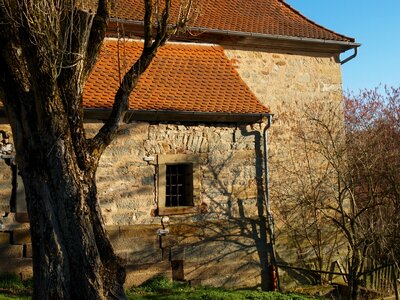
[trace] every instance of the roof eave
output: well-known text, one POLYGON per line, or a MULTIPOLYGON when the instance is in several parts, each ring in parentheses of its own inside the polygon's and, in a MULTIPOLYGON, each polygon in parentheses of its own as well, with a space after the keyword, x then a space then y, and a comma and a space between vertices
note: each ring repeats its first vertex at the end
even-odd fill
MULTIPOLYGON (((289 36, 247 32, 224 30, 201 27, 189 27, 186 34, 172 37, 174 40, 183 41, 194 41, 212 43, 217 43, 221 45, 250 47, 255 48, 278 49, 330 53, 341 53, 362 45, 353 41, 347 41, 331 40, 289 36)), ((124 23, 126 33, 139 36, 143 35, 143 21, 126 20, 115 18, 111 18, 109 26, 110 33, 116 32, 118 23, 124 23)))
POLYGON ((268 46, 271 40, 287 42, 302 43, 305 45, 308 45, 308 48, 312 48, 317 45, 322 45, 326 48, 339 49, 343 49, 344 52, 352 48, 361 46, 362 45, 353 41, 345 41, 333 40, 321 39, 302 37, 298 37, 281 35, 277 35, 260 33, 244 32, 236 31, 222 30, 202 28, 194 28, 191 30, 195 30, 199 32, 206 32, 213 33, 218 35, 222 35, 243 38, 250 40, 257 41, 257 45, 260 41, 265 40, 265 44, 261 44, 267 46, 268 46))
MULTIPOLYGON (((235 123, 250 124, 257 123, 262 121, 271 114, 266 112, 260 113, 242 113, 206 112, 184 111, 168 111, 146 110, 129 110, 125 116, 125 122, 139 121, 158 122, 190 122, 194 123, 198 122, 205 123, 235 123)), ((84 120, 95 120, 102 121, 107 120, 111 112, 111 109, 89 108, 84 108, 84 120)), ((0 124, 9 124, 5 113, 4 108, 0 108, 0 124)))
MULTIPOLYGON (((177 111, 148 110, 130 110, 126 113, 124 121, 128 123, 134 121, 163 122, 190 122, 213 123, 243 123, 248 124, 257 123, 263 121, 270 113, 265 112, 261 113, 238 113, 216 112, 177 111)), ((84 109, 84 117, 88 120, 106 120, 112 111, 109 109, 95 109, 84 109)))

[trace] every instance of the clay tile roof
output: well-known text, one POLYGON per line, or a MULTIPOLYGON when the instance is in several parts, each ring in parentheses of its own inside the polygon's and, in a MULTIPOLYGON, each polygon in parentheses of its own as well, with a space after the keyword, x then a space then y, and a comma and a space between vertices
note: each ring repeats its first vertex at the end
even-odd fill
MULTIPOLYGON (((196 27, 220 30, 235 31, 249 33, 254 33, 296 37, 328 40, 350 42, 354 42, 354 39, 334 32, 315 23, 304 16, 282 0, 200 0, 200 15, 191 27, 196 27)), ((118 0, 112 13, 112 17, 125 20, 143 21, 143 0, 118 0)))
MULTIPOLYGON (((223 48, 218 46, 195 46, 187 44, 168 44, 159 50, 148 70, 141 77, 136 88, 130 96, 130 109, 137 110, 184 111, 253 114, 268 113, 269 109, 262 105, 242 80, 229 60, 224 54, 223 48)), ((109 39, 105 41, 98 60, 85 87, 84 96, 84 108, 90 108, 107 109, 112 107, 114 96, 119 85, 118 66, 118 41, 109 39)), ((131 65, 138 57, 143 44, 134 40, 120 44, 119 52, 124 54, 127 65, 131 65)), ((121 58, 121 68, 123 71, 123 59, 121 58)))

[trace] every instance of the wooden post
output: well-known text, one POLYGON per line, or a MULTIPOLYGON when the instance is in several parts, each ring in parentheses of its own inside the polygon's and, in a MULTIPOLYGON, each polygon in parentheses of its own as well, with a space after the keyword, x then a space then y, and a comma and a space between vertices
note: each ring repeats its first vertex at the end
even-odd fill
POLYGON ((398 300, 399 300, 399 295, 397 281, 397 266, 395 265, 393 265, 392 270, 393 283, 395 294, 395 299, 398 300))

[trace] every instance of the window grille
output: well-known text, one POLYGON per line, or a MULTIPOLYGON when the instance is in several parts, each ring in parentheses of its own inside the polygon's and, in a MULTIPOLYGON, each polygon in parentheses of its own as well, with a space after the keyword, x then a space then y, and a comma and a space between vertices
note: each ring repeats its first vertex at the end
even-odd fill
POLYGON ((177 164, 173 165, 166 165, 166 200, 165 205, 166 207, 185 206, 193 206, 192 192, 193 178, 193 170, 191 164, 177 164))

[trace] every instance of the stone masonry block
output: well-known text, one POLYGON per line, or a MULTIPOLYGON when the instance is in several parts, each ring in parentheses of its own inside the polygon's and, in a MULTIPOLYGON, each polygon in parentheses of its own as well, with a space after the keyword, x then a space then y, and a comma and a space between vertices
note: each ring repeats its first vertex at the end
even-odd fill
POLYGON ((159 240, 158 235, 157 237, 155 233, 153 236, 143 237, 132 237, 127 239, 119 238, 115 243, 114 241, 113 245, 116 250, 131 250, 135 252, 147 252, 156 250, 160 249, 159 240))
POLYGON ((13 244, 19 244, 17 245, 27 244, 31 243, 31 239, 29 229, 27 228, 25 229, 17 229, 12 232, 12 240, 13 244))
POLYGON ((137 225, 133 226, 120 226, 118 232, 118 236, 114 229, 114 238, 113 236, 112 241, 114 248, 118 251, 128 251, 128 250, 136 252, 147 251, 159 251, 160 248, 159 243, 159 238, 157 235, 157 230, 161 226, 143 225, 137 225))
POLYGON ((22 258, 23 256, 23 246, 21 245, 3 245, 1 246, 0 247, 0 258, 22 258))
POLYGON ((129 264, 135 263, 138 264, 148 263, 149 264, 155 264, 160 262, 163 261, 163 251, 159 247, 155 247, 153 243, 150 247, 146 247, 146 245, 142 245, 145 246, 140 248, 142 249, 138 249, 135 251, 130 251, 126 252, 126 262, 129 264))
POLYGON ((223 286, 229 288, 235 288, 255 286, 259 285, 261 280, 260 276, 261 268, 256 265, 250 265, 240 260, 236 260, 228 263, 215 262, 207 264, 200 265, 196 263, 195 264, 185 261, 184 265, 185 273, 185 280, 190 281, 192 285, 194 281, 200 283, 205 286, 209 285, 214 286, 223 286))
POLYGON ((10 233, 8 232, 0 232, 0 246, 5 245, 11 244, 10 243, 10 233))
POLYGON ((23 250, 23 256, 26 258, 30 258, 34 257, 32 255, 32 244, 25 244, 23 250))
POLYGON ((171 261, 178 260, 185 260, 185 247, 172 247, 170 251, 170 259, 171 261))
POLYGON ((119 237, 119 226, 113 225, 108 225, 107 227, 106 225, 106 230, 109 238, 110 238, 112 244, 116 243, 119 237))
POLYGON ((120 226, 119 229, 120 238, 124 239, 132 237, 145 237, 150 235, 154 235, 156 234, 156 230, 161 226, 157 225, 135 225, 133 226, 120 226))
POLYGON ((12 273, 21 275, 23 279, 31 278, 33 274, 32 269, 32 259, 26 258, 0 258, 0 275, 4 274, 8 274, 12 273))

